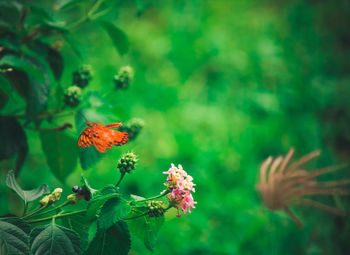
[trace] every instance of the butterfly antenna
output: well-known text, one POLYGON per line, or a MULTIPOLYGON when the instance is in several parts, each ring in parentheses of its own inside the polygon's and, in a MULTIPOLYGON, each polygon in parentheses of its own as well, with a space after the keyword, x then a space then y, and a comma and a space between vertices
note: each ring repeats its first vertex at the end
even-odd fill
POLYGON ((80 112, 72 111, 74 115, 75 114, 80 116, 86 121, 84 122, 88 122, 88 121, 84 115, 80 112))

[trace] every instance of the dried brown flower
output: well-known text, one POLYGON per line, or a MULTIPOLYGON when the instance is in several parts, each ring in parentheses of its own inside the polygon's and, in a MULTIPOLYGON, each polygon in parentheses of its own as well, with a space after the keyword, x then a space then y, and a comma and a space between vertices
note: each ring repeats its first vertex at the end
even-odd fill
POLYGON ((260 170, 260 179, 257 184, 257 188, 260 193, 267 208, 272 211, 283 210, 287 213, 300 228, 302 228, 302 223, 288 207, 297 205, 313 207, 333 214, 345 216, 345 212, 341 210, 307 198, 307 196, 316 195, 344 195, 349 193, 341 186, 348 184, 350 180, 344 180, 320 182, 314 178, 337 170, 345 166, 330 166, 318 169, 307 171, 303 165, 320 155, 320 151, 314 151, 302 157, 290 165, 289 163, 294 152, 292 147, 285 157, 280 156, 276 158, 268 157, 262 164, 260 170))

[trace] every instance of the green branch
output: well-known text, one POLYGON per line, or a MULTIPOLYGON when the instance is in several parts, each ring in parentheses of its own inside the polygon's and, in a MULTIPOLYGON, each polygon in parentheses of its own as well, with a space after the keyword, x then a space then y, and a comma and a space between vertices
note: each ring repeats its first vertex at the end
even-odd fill
POLYGON ((84 212, 88 211, 85 209, 83 210, 81 210, 73 212, 63 214, 59 214, 52 216, 43 218, 30 221, 28 221, 26 222, 30 224, 34 223, 37 223, 50 220, 64 217, 84 212))

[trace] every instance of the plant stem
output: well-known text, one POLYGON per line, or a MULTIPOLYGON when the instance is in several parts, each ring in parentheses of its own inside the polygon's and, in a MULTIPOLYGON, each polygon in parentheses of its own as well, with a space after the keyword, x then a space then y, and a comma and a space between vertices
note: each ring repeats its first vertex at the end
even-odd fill
MULTIPOLYGON (((43 212, 39 214, 35 215, 37 216, 40 216, 46 214, 57 210, 71 203, 68 201, 67 201, 62 204, 49 210, 45 212, 43 212)), ((26 218, 28 218, 27 216, 26 218)))
POLYGON ((31 217, 35 214, 46 208, 47 207, 40 206, 38 207, 31 212, 27 215, 25 215, 21 218, 27 219, 25 218, 29 218, 31 217))
POLYGON ((103 2, 105 0, 97 0, 96 2, 91 8, 88 12, 87 15, 82 17, 76 21, 76 22, 71 25, 66 28, 68 29, 72 29, 76 27, 86 21, 90 19, 93 15, 96 10, 98 10, 98 9, 103 2))
POLYGON ((23 216, 24 216, 26 212, 28 207, 28 203, 26 201, 24 207, 23 216))
POLYGON ((125 173, 122 173, 120 177, 120 178, 115 186, 116 187, 118 187, 125 175, 125 173))
POLYGON ((127 218, 122 219, 124 220, 129 220, 142 217, 147 215, 149 213, 145 212, 147 213, 144 213, 140 215, 135 216, 127 218))
POLYGON ((167 191, 159 195, 145 199, 139 200, 134 201, 136 202, 142 202, 156 199, 160 198, 166 195, 170 192, 168 189, 167 191))
POLYGON ((33 220, 31 221, 26 222, 30 224, 34 223, 37 223, 50 220, 53 219, 61 218, 64 217, 84 212, 88 211, 85 209, 83 210, 81 210, 68 213, 63 214, 59 214, 52 216, 40 219, 33 220))

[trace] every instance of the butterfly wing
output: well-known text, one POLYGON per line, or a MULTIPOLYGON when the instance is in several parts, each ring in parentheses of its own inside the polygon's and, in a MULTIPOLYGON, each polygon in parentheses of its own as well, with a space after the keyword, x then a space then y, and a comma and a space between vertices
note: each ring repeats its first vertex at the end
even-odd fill
POLYGON ((117 122, 119 123, 112 123, 105 126, 105 127, 109 128, 113 128, 114 129, 118 128, 122 126, 122 122, 117 122))
POLYGON ((81 134, 78 139, 78 146, 82 148, 91 146, 93 145, 92 134, 92 128, 90 127, 88 128, 86 128, 81 134))
POLYGON ((128 139, 128 134, 124 132, 115 131, 105 127, 92 127, 92 141, 98 151, 102 152, 106 152, 106 149, 111 149, 112 145, 119 146, 123 145, 123 144, 127 143, 128 139))

